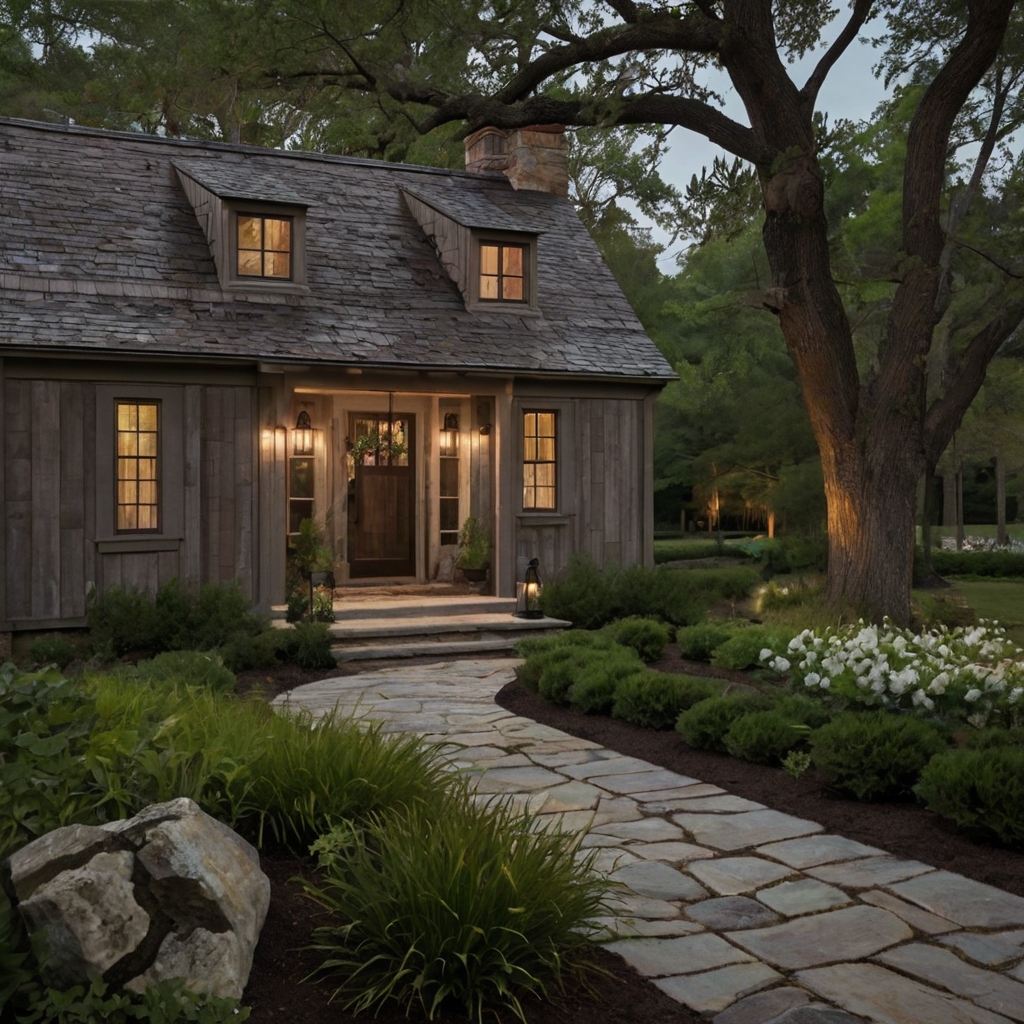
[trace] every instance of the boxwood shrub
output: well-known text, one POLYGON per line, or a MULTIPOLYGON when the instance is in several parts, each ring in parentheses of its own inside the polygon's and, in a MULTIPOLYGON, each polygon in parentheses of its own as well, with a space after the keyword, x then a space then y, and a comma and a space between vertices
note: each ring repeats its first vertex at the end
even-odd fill
POLYGON ((652 662, 658 659, 671 638, 672 628, 664 623, 654 619, 637 616, 632 616, 618 620, 604 627, 602 631, 618 643, 632 649, 646 662, 652 662))
POLYGON ((649 670, 641 674, 629 676, 621 681, 616 688, 611 713, 613 717, 645 727, 662 730, 673 728, 681 713, 700 701, 716 696, 721 692, 722 684, 711 680, 684 675, 662 673, 649 670))
POLYGON ((932 757, 945 751, 948 745, 946 737, 938 727, 926 721, 885 711, 866 713, 843 713, 813 733, 810 740, 813 762, 821 769, 830 785, 863 800, 907 797, 911 794, 922 770, 932 757))
POLYGON ((725 752, 724 737, 736 720, 749 713, 769 710, 772 702, 767 696, 754 693, 739 693, 734 695, 713 697, 699 701, 679 716, 676 727, 687 744, 696 749, 707 749, 725 752))
POLYGON ((808 728, 776 708, 746 714, 733 721, 722 741, 727 752, 731 755, 750 762, 769 765, 779 764, 790 750, 801 745, 807 738, 808 728))
POLYGON ((737 630, 749 624, 746 619, 736 620, 711 620, 679 628, 676 634, 676 639, 684 656, 693 660, 709 662, 715 650, 733 636, 737 630))
POLYGON ((962 749, 946 752, 932 758, 924 768, 914 791, 928 809, 955 822, 960 826, 975 829, 1008 845, 1024 847, 1024 749, 1017 747, 994 747, 986 749, 962 749))
POLYGON ((741 670, 758 665, 761 651, 768 647, 775 650, 784 649, 791 638, 791 634, 785 634, 776 629, 759 626, 750 626, 749 628, 737 630, 724 642, 715 648, 710 662, 717 667, 733 670, 741 670))

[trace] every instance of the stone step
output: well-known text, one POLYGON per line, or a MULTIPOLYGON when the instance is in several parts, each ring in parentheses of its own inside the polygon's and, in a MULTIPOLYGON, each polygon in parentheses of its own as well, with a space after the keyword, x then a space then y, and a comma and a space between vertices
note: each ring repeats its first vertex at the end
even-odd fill
POLYGON ((509 633, 502 636, 479 634, 470 639, 459 640, 449 637, 423 638, 407 638, 397 642, 383 643, 333 644, 331 650, 338 663, 371 660, 385 660, 420 657, 447 657, 455 655, 511 652, 515 643, 522 637, 519 633, 509 633))
POLYGON ((514 618, 511 612, 495 612, 464 614, 425 615, 418 617, 348 618, 343 609, 337 621, 329 625, 330 634, 337 640, 369 640, 434 636, 446 634, 504 633, 518 634, 535 630, 566 629, 571 627, 571 623, 553 618, 527 619, 514 618))
MULTIPOLYGON (((344 621, 359 620, 412 619, 480 614, 512 614, 516 607, 516 599, 463 593, 441 594, 434 592, 411 594, 407 593, 397 594, 391 592, 367 594, 345 588, 336 591, 333 607, 337 618, 344 621)), ((271 618, 278 620, 285 618, 285 605, 272 607, 271 618)))

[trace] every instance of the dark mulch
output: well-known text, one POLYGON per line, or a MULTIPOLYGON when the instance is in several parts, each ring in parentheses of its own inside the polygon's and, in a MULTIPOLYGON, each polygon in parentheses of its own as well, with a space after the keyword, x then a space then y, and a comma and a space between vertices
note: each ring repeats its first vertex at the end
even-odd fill
MULTIPOLYGON (((651 731, 601 716, 586 716, 552 704, 514 682, 500 692, 496 701, 508 710, 711 784, 785 812, 820 822, 827 830, 1024 895, 1024 854, 977 843, 931 813, 910 804, 864 804, 845 799, 827 791, 813 769, 797 781, 782 771, 688 748, 676 733, 651 731)), ((311 872, 310 862, 279 852, 267 852, 262 862, 272 884, 271 907, 256 950, 251 977, 242 1002, 251 1007, 253 1024, 286 1021, 290 1024, 347 1024, 369 1020, 398 1024, 407 1020, 401 1011, 388 1009, 377 1015, 354 1017, 329 1000, 337 981, 303 981, 318 965, 318 954, 307 949, 320 912, 292 878, 311 872)), ((525 1005, 529 1024, 698 1024, 707 1020, 670 999, 616 956, 597 948, 590 959, 605 972, 591 975, 586 986, 572 980, 565 994, 549 1003, 537 1001, 525 1005)), ((239 692, 257 692, 268 698, 306 682, 385 666, 378 662, 346 665, 330 671, 310 672, 291 667, 239 675, 239 692)), ((673 644, 655 667, 665 671, 712 674, 708 666, 684 661, 673 644)), ((466 1019, 460 1016, 442 1017, 442 1024, 466 1019)), ((740 673, 728 673, 737 683, 747 678, 740 673)))

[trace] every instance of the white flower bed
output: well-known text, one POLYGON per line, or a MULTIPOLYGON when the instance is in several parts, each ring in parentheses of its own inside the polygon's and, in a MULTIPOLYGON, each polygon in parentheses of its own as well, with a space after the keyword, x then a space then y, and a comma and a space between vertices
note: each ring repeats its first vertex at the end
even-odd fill
POLYGON ((807 629, 791 640, 785 650, 762 649, 760 662, 780 673, 789 673, 807 689, 821 695, 839 697, 860 705, 906 709, 923 714, 961 718, 980 729, 995 713, 1012 723, 1024 719, 1024 651, 1008 639, 996 621, 968 628, 931 630, 918 633, 896 627, 887 621, 882 626, 865 625, 862 619, 858 624, 818 631, 807 629))
MULTIPOLYGON (((1007 545, 999 545, 994 538, 988 538, 972 536, 965 536, 963 540, 962 552, 987 551, 998 551, 1019 553, 1024 552, 1024 542, 1009 536, 1007 545)), ((955 537, 941 537, 940 542, 941 551, 957 551, 955 537)))

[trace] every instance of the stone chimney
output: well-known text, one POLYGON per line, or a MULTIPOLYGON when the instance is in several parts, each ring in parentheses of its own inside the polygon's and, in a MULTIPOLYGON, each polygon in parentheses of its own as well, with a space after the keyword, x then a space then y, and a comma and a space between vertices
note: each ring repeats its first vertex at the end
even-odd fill
POLYGON ((500 172, 507 176, 514 188, 547 192, 562 196, 568 195, 568 171, 567 166, 568 142, 562 125, 536 125, 507 131, 486 126, 465 139, 466 169, 473 173, 500 172))

